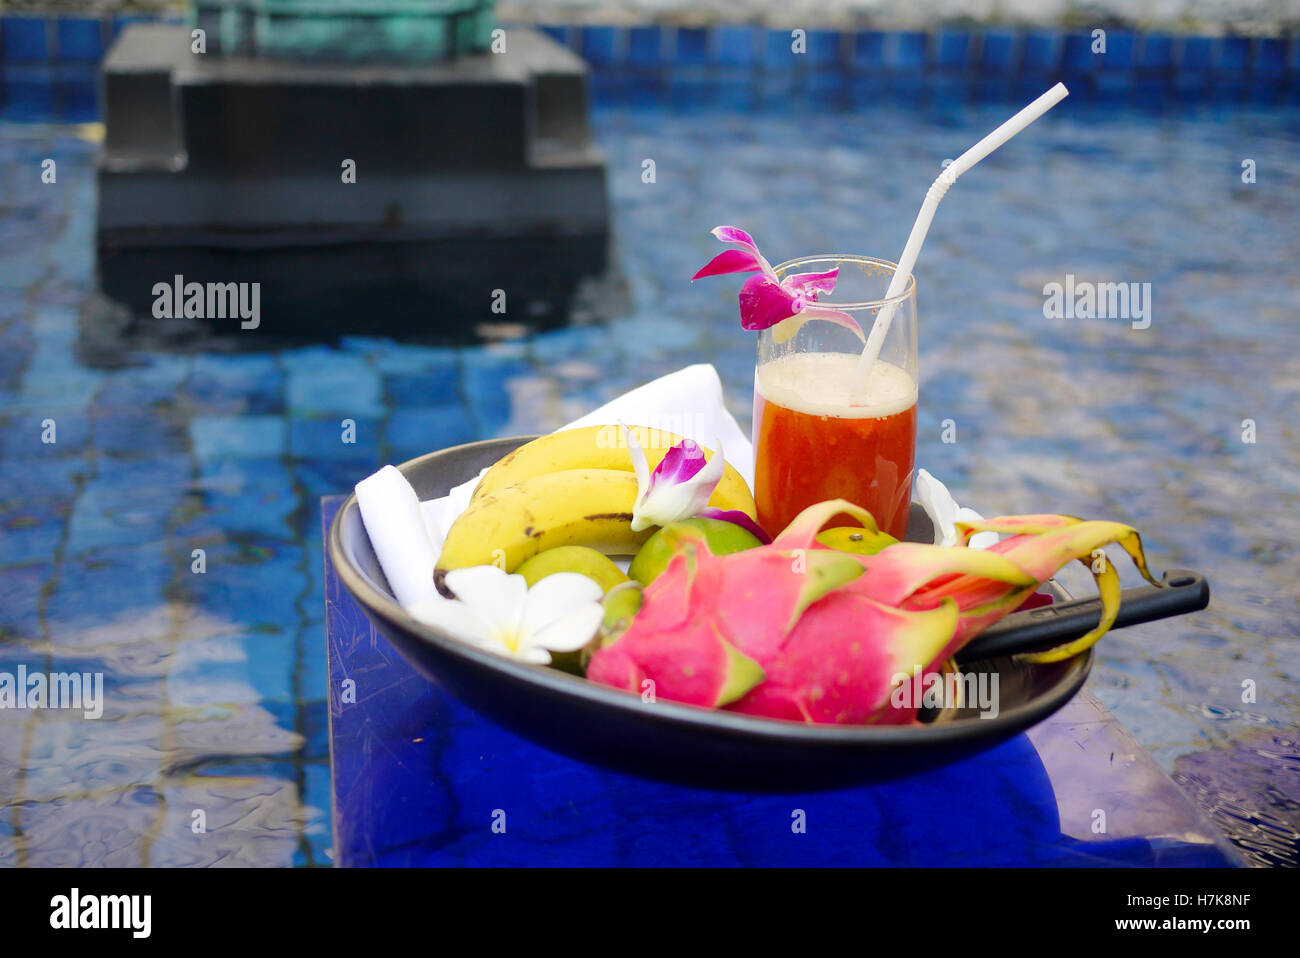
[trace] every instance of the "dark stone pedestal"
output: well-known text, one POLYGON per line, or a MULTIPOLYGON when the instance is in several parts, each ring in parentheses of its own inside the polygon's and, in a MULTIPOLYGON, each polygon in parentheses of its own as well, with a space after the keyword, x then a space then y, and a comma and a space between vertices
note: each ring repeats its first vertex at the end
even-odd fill
POLYGON ((507 31, 505 52, 419 66, 328 64, 191 53, 189 29, 149 25, 128 28, 104 61, 105 145, 100 159, 98 241, 101 286, 109 296, 146 315, 152 311, 154 285, 182 274, 188 283, 260 282, 263 330, 285 334, 312 330, 348 332, 454 331, 484 321, 562 321, 579 279, 604 272, 608 229, 603 159, 591 144, 587 122, 586 67, 578 58, 538 32, 507 31), (506 292, 506 314, 492 312, 493 290, 506 292), (355 182, 345 182, 345 160, 355 164, 355 182))

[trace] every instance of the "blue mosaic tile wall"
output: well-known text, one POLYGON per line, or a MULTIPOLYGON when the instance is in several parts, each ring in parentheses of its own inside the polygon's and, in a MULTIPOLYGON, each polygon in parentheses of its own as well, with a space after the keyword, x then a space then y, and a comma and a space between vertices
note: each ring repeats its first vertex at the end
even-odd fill
MULTIPOLYGON (((546 25, 541 29, 585 58, 597 72, 597 95, 625 92, 600 83, 600 77, 672 72, 674 76, 719 83, 769 79, 777 96, 792 84, 832 95, 855 81, 900 84, 946 82, 984 97, 1013 98, 1063 79, 1076 97, 1160 99, 1170 96, 1270 102, 1283 98, 1300 101, 1300 37, 1176 36, 1106 29, 1104 54, 1095 53, 1092 32, 940 29, 934 32, 808 30, 799 39, 800 53, 790 31, 743 25, 703 27, 651 26, 631 27, 546 25)), ((129 23, 147 21, 148 17, 6 17, 0 18, 0 118, 18 121, 50 119, 80 123, 96 119, 97 64, 115 37, 129 23)))

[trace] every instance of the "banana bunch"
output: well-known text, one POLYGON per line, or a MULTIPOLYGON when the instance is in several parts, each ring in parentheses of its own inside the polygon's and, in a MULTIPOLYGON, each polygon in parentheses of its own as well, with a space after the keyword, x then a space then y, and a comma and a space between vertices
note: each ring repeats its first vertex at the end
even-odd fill
MULTIPOLYGON (((439 585, 448 570, 483 564, 496 564, 511 572, 533 555, 551 548, 574 545, 587 546, 610 555, 633 555, 655 530, 632 531, 630 525, 638 488, 629 452, 618 426, 597 426, 565 431, 545 436, 521 446, 494 464, 478 483, 468 508, 449 529, 434 575, 439 585)), ((754 499, 744 479, 728 464, 708 504, 755 516, 754 499)), ((631 426, 643 448, 651 471, 681 437, 666 432, 631 426)))

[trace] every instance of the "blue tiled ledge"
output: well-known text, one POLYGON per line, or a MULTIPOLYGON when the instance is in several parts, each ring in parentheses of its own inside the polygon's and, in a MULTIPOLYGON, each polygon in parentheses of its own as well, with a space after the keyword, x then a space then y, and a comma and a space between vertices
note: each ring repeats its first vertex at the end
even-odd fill
POLYGON ((13 63, 29 64, 55 62, 98 63, 118 33, 133 23, 161 21, 175 23, 182 22, 181 18, 173 16, 162 18, 124 15, 86 16, 54 16, 6 15, 0 18, 0 60, 7 66, 13 63))
POLYGON ((586 58, 595 68, 661 68, 681 65, 729 67, 748 66, 759 71, 838 69, 855 73, 917 74, 922 73, 1009 77, 1168 76, 1186 72, 1231 82, 1259 76, 1278 81, 1295 81, 1300 73, 1300 37, 1188 37, 1107 29, 1104 53, 1094 53, 1092 32, 939 29, 935 33, 808 30, 798 39, 789 31, 741 25, 720 25, 708 28, 684 27, 545 26, 546 32, 586 58))
MULTIPOLYGON (((949 87, 966 82, 980 96, 1034 89, 1063 78, 1076 94, 1095 97, 1279 99, 1285 90, 1293 102, 1300 94, 1300 37, 1184 37, 1107 28, 1104 53, 1094 53, 1092 31, 939 28, 935 32, 893 31, 774 30, 754 25, 723 24, 710 27, 544 25, 543 31, 584 57, 595 69, 595 92, 656 76, 682 76, 697 82, 724 78, 731 88, 750 79, 769 92, 796 88, 824 92, 881 79, 892 85, 917 88, 935 78, 949 87)), ((134 16, 43 17, 8 15, 0 17, 0 117, 15 120, 89 120, 97 115, 94 71, 115 36, 129 24, 151 19, 134 16)))

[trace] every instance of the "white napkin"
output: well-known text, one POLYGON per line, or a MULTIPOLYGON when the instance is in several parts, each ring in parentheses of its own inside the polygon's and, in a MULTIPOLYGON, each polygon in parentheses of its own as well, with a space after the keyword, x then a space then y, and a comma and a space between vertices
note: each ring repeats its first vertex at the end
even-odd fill
MULTIPOLYGON (((355 486, 364 525, 380 564, 402 607, 438 598, 431 575, 448 529, 465 509, 482 473, 468 478, 444 497, 421 502, 401 473, 389 464, 355 486)), ((558 430, 622 422, 680 434, 706 447, 720 442, 727 461, 753 486, 753 457, 751 443, 726 408, 719 376, 711 364, 690 365, 632 390, 558 430)))
POLYGON ((431 540, 417 495, 405 477, 393 465, 385 465, 382 469, 356 484, 355 491, 364 525, 377 558, 399 604, 405 607, 437 596, 433 583, 433 572, 439 552, 431 540))

